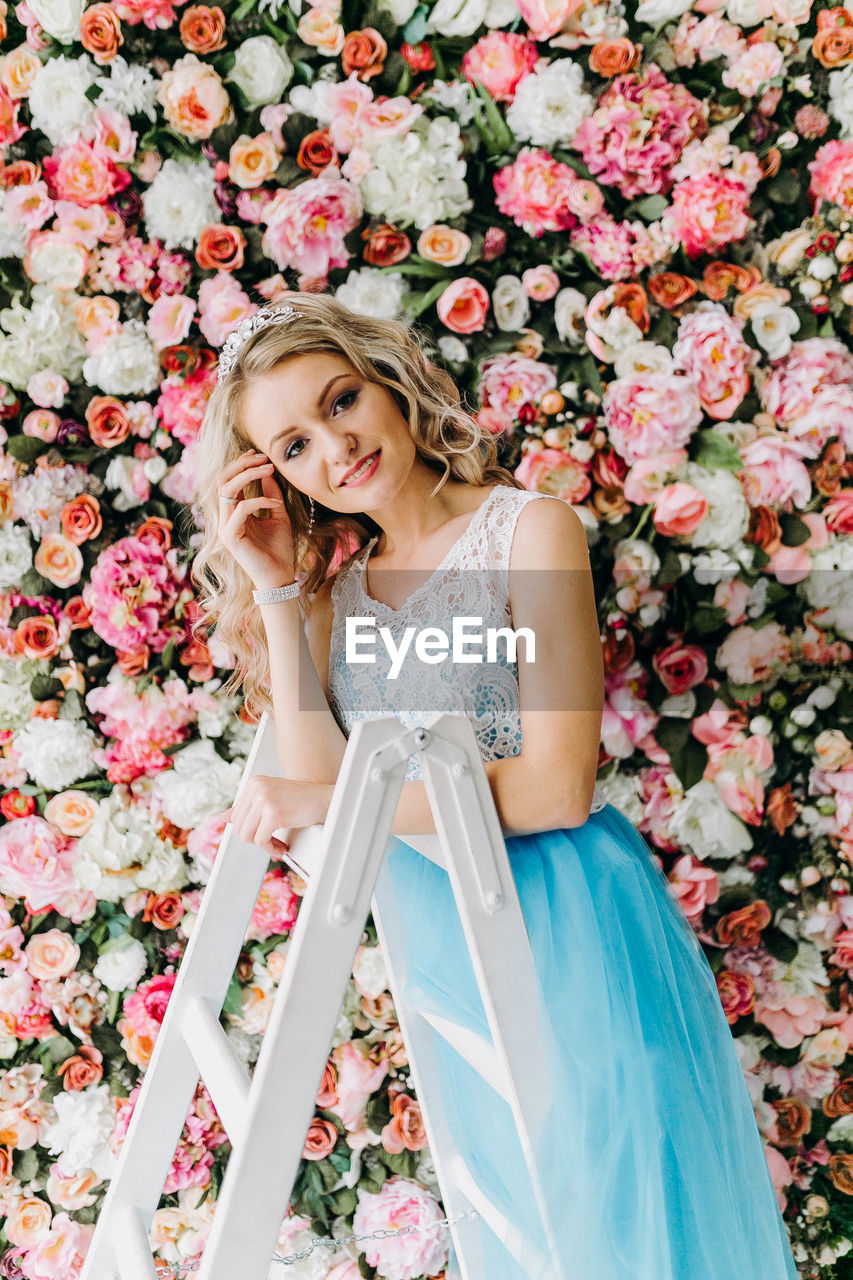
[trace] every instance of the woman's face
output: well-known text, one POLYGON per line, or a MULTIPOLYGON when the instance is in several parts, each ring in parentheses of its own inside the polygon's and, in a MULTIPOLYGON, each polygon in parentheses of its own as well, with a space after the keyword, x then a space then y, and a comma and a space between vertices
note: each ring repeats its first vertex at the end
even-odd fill
POLYGON ((416 452, 407 421, 387 387, 365 380, 344 357, 333 353, 321 352, 291 356, 267 374, 249 381, 242 405, 243 428, 254 446, 269 457, 283 481, 332 510, 344 513, 359 513, 380 508, 399 491, 411 471, 416 452), (372 459, 360 484, 345 483, 345 478, 363 459, 379 451, 378 463, 372 459))

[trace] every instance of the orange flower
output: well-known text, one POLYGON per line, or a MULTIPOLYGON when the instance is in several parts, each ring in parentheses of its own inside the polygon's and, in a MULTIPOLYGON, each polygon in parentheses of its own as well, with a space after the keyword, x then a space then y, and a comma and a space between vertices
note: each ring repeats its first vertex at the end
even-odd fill
POLYGON ((796 821, 798 814, 797 805, 791 793, 791 782, 786 782, 783 786, 777 787, 770 791, 765 808, 765 816, 769 819, 777 833, 781 836, 796 821))
POLYGON ((604 78, 610 78, 630 71, 639 65, 642 55, 642 45, 634 44, 627 36, 615 39, 598 41, 593 47, 590 54, 590 69, 604 78))
POLYGON ((467 233, 444 224, 432 224, 423 231, 417 240, 417 251, 420 256, 444 266, 457 266, 463 263, 471 248, 471 240, 467 233))
POLYGON ((318 129, 310 132, 304 136, 300 144, 296 159, 299 166, 314 175, 318 174, 332 164, 337 166, 339 162, 338 154, 331 141, 328 129, 318 129))
POLYGON ((833 1091, 821 1100, 821 1107, 825 1115, 831 1118, 836 1118, 843 1115, 853 1114, 853 1076, 842 1079, 833 1091))
POLYGON ((176 890, 160 894, 149 894, 142 916, 143 922, 150 922, 157 928, 163 930, 175 929, 185 913, 185 909, 181 895, 176 890))
POLYGON ((266 131, 253 137, 248 135, 240 135, 232 145, 229 154, 229 179, 242 189, 251 190, 259 187, 274 175, 279 164, 279 152, 271 133, 266 131))
POLYGON ((65 1060, 57 1070, 57 1074, 63 1077, 63 1084, 66 1091, 79 1091, 93 1084, 97 1084, 103 1078, 102 1053, 93 1046, 82 1045, 76 1054, 65 1060))
POLYGON ((76 545, 62 533, 49 533, 44 536, 35 556, 34 563, 36 570, 56 586, 62 588, 72 586, 81 579, 83 568, 82 557, 76 545))
POLYGON ((698 287, 695 281, 680 273, 672 271, 665 271, 649 277, 648 284, 648 291, 656 302, 661 306, 667 309, 672 309, 681 305, 696 293, 698 287))
POLYGON ((136 677, 143 673, 147 668, 150 657, 150 647, 143 644, 135 650, 129 651, 117 651, 117 662, 122 673, 129 678, 136 677))
POLYGON ((91 54, 97 64, 106 65, 114 59, 124 41, 119 18, 113 6, 108 3, 95 3, 84 10, 80 22, 79 38, 85 50, 91 54))
POLYGON ((53 656, 58 652, 60 640, 56 623, 50 615, 37 614, 24 619, 16 626, 14 638, 16 649, 26 657, 32 659, 45 659, 53 656))
POLYGON ((781 527, 775 512, 761 503, 750 509, 749 522, 749 528, 745 540, 753 543, 772 555, 778 548, 781 542, 781 527))
POLYGON ((797 1098, 784 1098, 770 1102, 777 1114, 776 1121, 777 1131, 779 1135, 779 1146, 788 1147, 796 1145, 804 1135, 811 1130, 811 1111, 797 1098))
POLYGON ((648 297, 643 287, 636 283, 621 283, 613 286, 614 291, 612 307, 622 307, 630 318, 640 329, 644 333, 648 332, 651 321, 648 305, 648 297))
POLYGON ((853 1195, 853 1153, 845 1152, 836 1152, 831 1155, 828 1163, 829 1175, 833 1184, 838 1190, 847 1195, 853 1195))
POLYGON ((5 166, 0 175, 0 184, 6 190, 18 185, 28 185, 38 180, 41 174, 40 166, 29 160, 17 160, 5 166))
POLYGON ((817 26, 819 32, 829 29, 835 29, 853 26, 853 14, 841 5, 819 11, 817 15, 817 26))
POLYGON ((219 6, 193 5, 184 11, 179 28, 180 39, 188 50, 196 54, 209 54, 225 47, 225 14, 219 6))
POLYGON ((62 614, 71 621, 71 630, 88 628, 90 624, 91 613, 81 594, 67 599, 62 614))
POLYGON ((341 55, 343 72, 347 77, 355 71, 357 80, 366 81, 382 72, 388 51, 386 41, 375 28, 367 27, 363 29, 350 32, 346 35, 341 55))
POLYGON ((243 231, 239 228, 220 223, 207 225, 202 231, 195 252, 196 263, 203 269, 233 271, 243 267, 246 239, 243 231))
POLYGON ((719 941, 727 945, 757 946, 761 940, 761 931, 769 924, 772 917, 767 903, 762 899, 758 899, 744 907, 733 911, 722 917, 717 923, 716 930, 719 941))
POLYGON ((99 447, 112 448, 124 442, 131 432, 131 422, 123 402, 111 396, 93 396, 87 405, 85 415, 91 439, 99 447))
POLYGON ((102 516, 97 498, 89 494, 81 494, 67 502, 61 512, 61 531, 71 541, 78 545, 97 536, 101 532, 103 525, 102 516))
POLYGON ((334 1148, 337 1142, 338 1134, 336 1126, 330 1121, 315 1117, 310 1125, 302 1154, 303 1159, 317 1161, 324 1159, 334 1148))
POLYGON ((853 29, 849 26, 827 27, 818 31, 813 41, 812 50, 815 57, 824 68, 831 69, 846 65, 853 60, 853 29))
POLYGON ((737 292, 742 292, 761 279, 760 271, 756 268, 748 269, 735 264, 721 261, 714 261, 707 265, 703 273, 703 289, 707 296, 714 301, 722 301, 730 288, 735 288, 737 292))
POLYGON ((384 224, 376 228, 362 233, 367 242, 362 255, 366 263, 379 266, 391 266, 404 260, 411 252, 411 242, 405 233, 388 224, 384 224))
POLYGON ((141 523, 135 531, 134 536, 143 540, 149 540, 165 551, 170 549, 172 545, 172 539, 171 534, 173 526, 172 522, 166 518, 155 516, 150 516, 141 523))

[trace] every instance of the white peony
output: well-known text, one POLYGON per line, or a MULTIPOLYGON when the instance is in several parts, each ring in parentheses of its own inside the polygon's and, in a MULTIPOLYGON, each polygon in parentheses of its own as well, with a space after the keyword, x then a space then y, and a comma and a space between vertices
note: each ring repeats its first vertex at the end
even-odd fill
POLYGON ((706 779, 702 779, 686 791, 671 816, 667 834, 680 847, 691 851, 698 859, 715 858, 731 859, 753 847, 753 840, 745 824, 728 808, 714 783, 706 779))
POLYGON ((418 119, 406 136, 381 143, 372 153, 373 167, 361 181, 361 193, 366 210, 402 228, 413 223, 420 231, 434 223, 449 222, 474 207, 465 181, 467 169, 461 154, 462 144, 459 123, 444 118, 428 119, 424 116, 418 119))
POLYGON ((64 44, 70 44, 79 38, 80 19, 86 6, 86 0, 33 0, 30 4, 28 0, 28 7, 46 33, 64 44))
POLYGON ((158 173, 142 195, 145 222, 149 237, 160 239, 168 250, 179 247, 190 249, 194 247, 204 226, 220 221, 221 212, 214 198, 215 182, 213 167, 206 161, 196 162, 189 159, 170 158, 166 159, 158 173))
POLYGON ((783 983, 790 996, 797 998, 821 998, 825 993, 824 989, 829 983, 829 978, 819 949, 813 941, 806 939, 799 939, 796 953, 791 961, 779 961, 772 975, 773 981, 783 983))
POLYGON ((691 8, 692 0, 640 0, 634 15, 637 21, 653 27, 657 27, 666 22, 676 19, 691 8))
POLYGON ((853 139, 853 63, 829 73, 829 91, 828 108, 829 114, 841 124, 841 139, 853 139))
POLYGON ((99 737, 81 720, 34 718, 15 732, 13 739, 14 750, 19 754, 19 763, 37 786, 47 791, 59 792, 81 779, 99 771, 92 759, 93 752, 100 747, 99 737))
POLYGON ((765 303, 756 307, 750 315, 750 320, 756 340, 772 361, 788 354, 792 345, 792 334, 796 333, 800 326, 800 320, 797 314, 792 308, 772 303, 765 303))
POLYGON ((346 282, 337 288, 336 297, 347 307, 358 314, 384 319, 396 319, 401 313, 402 300, 407 290, 405 279, 401 273, 384 271, 373 267, 363 267, 349 272, 346 282))
POLYGON ((674 367, 674 363, 671 352, 667 347, 642 340, 621 349, 614 360, 614 373, 618 379, 634 379, 649 373, 671 373, 674 367))
POLYGON ((152 803, 158 805, 166 819, 184 830, 196 828, 207 818, 226 809, 232 804, 242 773, 245 761, 239 760, 226 762, 216 752, 212 743, 207 739, 191 743, 173 756, 173 768, 157 775, 152 788, 152 803))
POLYGON ((58 232, 47 236, 35 244, 30 251, 28 273, 33 282, 48 284, 57 289, 75 289, 85 277, 89 261, 89 253, 83 245, 72 240, 66 240, 58 232))
POLYGON ((108 1085, 100 1083, 79 1091, 57 1093, 53 1103, 56 1121, 46 1127, 39 1141, 53 1154, 61 1157, 62 1173, 67 1176, 92 1170, 100 1180, 106 1180, 114 1174, 116 1158, 111 1149, 110 1142, 115 1122, 115 1108, 108 1085))
POLYGON ((431 10, 427 26, 427 32, 436 32, 447 37, 472 35, 485 21, 489 0, 437 0, 431 10))
POLYGON ((512 274, 505 274, 498 277, 492 290, 492 305, 496 326, 503 331, 517 331, 527 324, 530 314, 530 302, 519 277, 512 274))
MULTIPOLYGON (((0 659, 0 731, 14 730, 30 720, 30 714, 36 703, 30 691, 30 684, 35 675, 49 673, 50 664, 42 660, 35 661, 23 657, 13 660, 0 659)), ((0 539, 4 527, 0 525, 0 539)))
POLYGON ((120 54, 111 60, 108 69, 103 69, 95 81, 102 91, 97 106, 112 108, 127 116, 143 114, 153 121, 157 120, 158 100, 158 82, 145 65, 138 63, 130 63, 120 54))
POLYGON ((363 946, 360 950, 353 967, 352 975, 361 994, 370 999, 377 999, 384 991, 389 989, 388 978, 384 957, 380 948, 363 946))
POLYGON ((231 71, 225 78, 238 86, 252 108, 281 101, 283 91, 293 76, 293 65, 283 46, 269 35, 260 35, 248 38, 238 45, 234 64, 231 71))
POLYGON ((151 393, 158 388, 161 378, 160 361, 147 333, 144 322, 139 319, 132 319, 125 322, 118 333, 110 335, 98 348, 96 354, 85 358, 82 371, 86 383, 109 395, 120 396, 151 393))
POLYGON ((711 470, 689 460, 679 471, 679 478, 703 493, 710 505, 705 517, 692 534, 687 535, 686 541, 693 547, 713 547, 730 550, 738 544, 748 531, 750 518, 749 507, 744 496, 742 486, 733 472, 725 470, 711 470))
POLYGON ((843 636, 853 640, 853 594, 850 589, 851 575, 853 568, 853 539, 836 537, 826 546, 813 553, 810 575, 797 585, 797 589, 807 600, 813 609, 820 611, 816 620, 819 627, 832 626, 843 636))
POLYGON ((418 0, 380 0, 379 7, 382 12, 386 12, 390 15, 395 26, 402 27, 407 23, 414 13, 418 0))
POLYGON ((136 939, 125 935, 107 944, 108 949, 102 951, 93 969, 93 973, 100 983, 110 991, 119 992, 136 988, 147 968, 147 956, 144 946, 136 939))
POLYGON ((637 826, 644 816, 643 805, 638 792, 638 786, 634 776, 617 771, 608 777, 597 782, 596 786, 607 802, 617 809, 631 822, 637 826))
POLYGON ((507 110, 506 122, 517 138, 545 147, 571 143, 583 120, 592 114, 595 105, 592 97, 583 91, 583 74, 580 65, 568 58, 560 58, 538 71, 533 71, 522 80, 507 110))
POLYGON ((0 335, 0 379, 19 389, 25 389, 31 377, 47 368, 63 376, 72 384, 79 381, 85 356, 85 345, 76 322, 74 306, 79 296, 71 291, 58 291, 45 284, 34 284, 31 290, 31 306, 27 308, 17 293, 13 296, 11 306, 0 312, 0 324, 6 333, 0 335))
POLYGON ((29 235, 27 227, 22 224, 10 223, 6 220, 3 211, 8 194, 7 189, 0 189, 0 243, 3 247, 3 257, 9 258, 13 257, 20 258, 25 257, 29 235))
POLYGON ((72 870, 79 884, 102 900, 116 902, 140 888, 148 888, 155 892, 165 892, 183 887, 187 880, 184 859, 171 843, 160 838, 155 821, 145 805, 131 803, 127 788, 118 786, 100 802, 94 820, 88 831, 77 842, 72 870))
POLYGON ((21 580, 33 565, 33 554, 30 534, 26 527, 7 521, 0 523, 0 590, 7 590, 19 587, 21 580))
POLYGON ((73 142, 80 135, 91 136, 94 122, 94 104, 84 94, 95 82, 97 64, 85 53, 76 59, 60 55, 49 58, 37 75, 27 100, 31 114, 33 127, 43 132, 54 146, 63 146, 73 142))

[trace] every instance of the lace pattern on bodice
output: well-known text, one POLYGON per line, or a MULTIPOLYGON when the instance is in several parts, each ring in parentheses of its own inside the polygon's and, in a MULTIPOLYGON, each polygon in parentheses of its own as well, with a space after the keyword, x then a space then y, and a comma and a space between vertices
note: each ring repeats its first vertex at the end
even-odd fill
MULTIPOLYGON (((377 635, 373 663, 347 663, 345 649, 345 624, 347 617, 375 618, 378 626, 387 627, 398 646, 406 627, 438 626, 450 636, 453 616, 482 617, 484 628, 512 627, 508 573, 511 545, 518 516, 528 501, 551 496, 498 484, 487 496, 439 565, 397 610, 369 595, 364 582, 366 564, 379 535, 374 536, 338 573, 331 590, 333 613, 329 661, 329 703, 341 729, 348 736, 355 723, 364 718, 393 714, 408 728, 414 728, 439 711, 463 713, 471 720, 482 758, 492 760, 520 754, 522 743, 517 663, 508 659, 506 642, 498 643, 495 662, 457 664, 448 659, 431 665, 417 660, 410 651, 397 679, 388 679, 392 659, 377 635)), ((410 757, 405 780, 418 780, 421 776, 418 756, 410 757)), ((604 799, 597 790, 591 812, 604 807, 604 799)))

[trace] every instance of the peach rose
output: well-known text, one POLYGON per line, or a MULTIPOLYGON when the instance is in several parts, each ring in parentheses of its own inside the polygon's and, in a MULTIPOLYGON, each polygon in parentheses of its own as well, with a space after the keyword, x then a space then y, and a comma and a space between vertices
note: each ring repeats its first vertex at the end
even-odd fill
POLYGON ((37 76, 43 64, 34 51, 25 43, 8 52, 0 62, 0 82, 12 99, 21 99, 28 97, 37 76))
POLYGON ((749 975, 736 973, 728 969, 723 969, 715 976, 720 1001, 728 1023, 732 1025, 741 1017, 752 1012, 754 1001, 754 984, 749 975))
POLYGON ((629 72, 639 65, 642 58, 642 45, 634 44, 627 36, 614 39, 598 41, 590 51, 590 69, 601 77, 609 78, 629 72))
POLYGON ((86 407, 85 416, 90 436, 94 444, 102 448, 112 448, 124 442, 130 434, 131 422, 122 401, 112 396, 95 395, 91 398, 86 407))
POLYGON ((815 57, 825 69, 831 69, 841 67, 853 61, 853 28, 846 26, 821 30, 815 35, 812 46, 812 51, 815 57))
POLYGON ((210 7, 204 4, 191 6, 184 11, 179 26, 179 32, 182 43, 190 52, 201 55, 209 54, 224 48, 226 44, 225 33, 226 22, 223 10, 217 5, 210 7))
POLYGON ((335 1125, 330 1121, 315 1117, 312 1121, 307 1134, 302 1156, 306 1160, 319 1161, 329 1155, 336 1145, 338 1137, 338 1131, 335 1125))
POLYGON ((58 652, 60 641, 57 625, 52 616, 39 614, 23 619, 15 629, 14 640, 16 651, 31 659, 48 659, 58 652))
POLYGON ((829 1159, 828 1166, 829 1176, 836 1189, 849 1196, 853 1196, 853 1153, 839 1151, 833 1153, 829 1159))
POLYGON ((145 923, 150 922, 157 928, 163 930, 175 929, 185 914, 185 909, 181 894, 175 891, 170 891, 162 894, 151 894, 146 903, 142 918, 145 923))
POLYGON ((48 800, 44 812, 45 819, 67 837, 78 838, 84 835, 89 829, 98 811, 98 801, 87 792, 71 789, 56 794, 48 800))
POLYGON ((522 285, 525 295, 535 301, 546 301, 554 297, 559 290, 560 284, 559 278, 551 266, 547 264, 540 265, 526 269, 522 276, 522 285))
POLYGON ((5 1219, 4 1226, 5 1233, 10 1243, 22 1247, 30 1248, 48 1235, 53 1212, 47 1202, 35 1196, 24 1196, 15 1203, 5 1219))
POLYGON ((439 297, 436 307, 439 318, 445 327, 456 333, 466 334, 481 330, 485 327, 486 317, 490 304, 489 296, 484 286, 471 277, 460 277, 452 282, 439 297))
POLYGON ((195 140, 206 140, 222 124, 229 123, 235 118, 230 99, 221 79, 212 66, 202 62, 191 52, 176 61, 172 67, 164 73, 158 85, 157 96, 169 124, 183 136, 195 140))
POLYGON ((56 438, 61 421, 60 416, 51 409, 39 408, 32 411, 25 416, 22 425, 22 430, 24 434, 40 439, 48 443, 53 442, 56 438))
POLYGON ((471 248, 471 239, 466 233, 443 224, 432 224, 421 233, 417 242, 417 252, 421 257, 445 266, 456 266, 463 263, 471 248))
POLYGON ((280 158, 272 133, 262 132, 256 136, 240 135, 230 148, 228 174, 230 180, 243 189, 253 189, 259 187, 274 175, 278 167, 280 158))
POLYGON ((760 280, 761 276, 757 268, 748 268, 722 261, 714 261, 706 266, 703 273, 703 289, 710 300, 721 301, 732 287, 740 294, 760 280))
POLYGON ((831 1118, 836 1118, 843 1115, 853 1114, 853 1076, 842 1079, 833 1091, 821 1100, 821 1108, 825 1115, 831 1118))
POLYGON ((326 57, 336 57, 342 52, 345 40, 345 31, 332 12, 318 5, 307 10, 298 21, 297 35, 304 43, 315 48, 326 57))
POLYGON ((202 269, 234 271, 243 266, 246 241, 245 235, 240 228, 220 223, 206 225, 201 232, 195 252, 196 261, 202 269))
POLYGON ((825 771, 832 772, 845 768, 850 762, 853 755, 853 746, 843 731, 839 729, 825 729, 814 739, 814 752, 819 768, 825 771))
POLYGON ((27 957, 27 967, 32 976, 40 980, 67 977, 75 968, 80 958, 80 948, 71 938, 69 934, 57 928, 53 928, 30 938, 24 950, 27 957))
POLYGON ((339 156, 333 143, 328 129, 315 129, 304 135, 300 143, 296 158, 299 167, 306 170, 315 176, 331 165, 339 165, 339 156))
POLYGON ((57 1069, 57 1074, 62 1077, 65 1090, 69 1092, 79 1091, 93 1084, 98 1084, 103 1077, 102 1053, 95 1046, 82 1045, 77 1053, 65 1060, 57 1069))
POLYGON ((106 65, 114 59, 124 41, 119 18, 113 6, 108 3, 95 3, 84 10, 81 18, 79 36, 82 45, 98 65, 106 65))
POLYGON ((89 298, 76 298, 73 305, 76 323, 79 331, 84 338, 90 339, 96 335, 120 331, 120 307, 115 298, 100 294, 89 298))
POLYGON ((670 310, 681 305, 692 297, 696 292, 698 287, 695 281, 680 273, 671 271, 665 271, 649 277, 648 284, 648 291, 656 302, 661 306, 670 310))
POLYGON ((716 931, 719 941, 727 945, 757 946, 761 941, 761 931, 769 924, 772 917, 767 903, 762 899, 758 899, 744 907, 733 911, 724 916, 717 922, 716 931))
POLYGON ((664 487, 656 498, 653 514, 653 521, 658 532, 668 537, 686 536, 695 531, 707 515, 709 504, 704 494, 693 486, 685 482, 677 482, 664 487))
POLYGON ((383 71, 388 51, 386 42, 380 33, 373 27, 367 27, 360 30, 350 31, 346 36, 341 54, 343 74, 347 77, 354 73, 359 81, 365 82, 383 71))
POLYGON ((34 566, 41 575, 58 587, 66 588, 80 581, 83 570, 83 558, 77 546, 62 533, 49 533, 44 536, 34 558, 34 566))
POLYGON ((390 266, 402 261, 411 253, 411 242, 406 234, 387 224, 382 225, 362 233, 367 242, 363 251, 364 261, 370 265, 390 266))
POLYGON ((790 1097, 772 1101, 771 1105, 776 1112, 776 1126, 778 1137, 778 1146, 789 1147, 797 1145, 803 1136, 811 1130, 811 1110, 799 1099, 790 1097))
POLYGON ((70 1212, 89 1207, 97 1203, 98 1196, 91 1192, 102 1180, 91 1170, 71 1175, 61 1174, 58 1163, 51 1167, 46 1183, 45 1189, 52 1204, 70 1212))
POLYGON ((390 1154, 398 1154, 404 1150, 418 1151, 427 1146, 427 1139, 419 1103, 412 1097, 403 1093, 397 1093, 391 1104, 391 1121, 381 1130, 382 1145, 390 1154))

